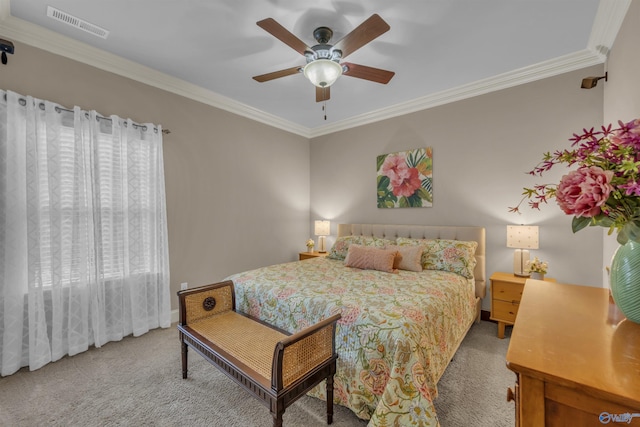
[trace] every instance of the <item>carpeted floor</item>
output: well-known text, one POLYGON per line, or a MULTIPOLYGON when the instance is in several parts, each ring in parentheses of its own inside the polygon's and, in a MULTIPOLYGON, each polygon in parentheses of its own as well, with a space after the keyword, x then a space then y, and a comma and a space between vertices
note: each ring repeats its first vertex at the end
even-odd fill
MULTIPOLYGON (((181 378, 180 348, 176 328, 155 330, 139 338, 129 338, 71 357, 67 357, 33 372, 24 369, 9 377, 0 378, 0 426, 170 426, 271 427, 272 421, 269 410, 195 353, 190 351, 190 377, 186 381, 181 378)), ((508 344, 509 328, 506 340, 496 338, 497 326, 489 321, 474 325, 439 383, 439 396, 435 402, 441 426, 497 427, 514 425, 514 404, 506 402, 506 389, 515 383, 515 375, 506 368, 504 361, 508 344)), ((284 427, 326 426, 325 402, 304 396, 284 413, 284 427)), ((333 427, 364 427, 368 422, 358 419, 349 409, 335 405, 333 427)))

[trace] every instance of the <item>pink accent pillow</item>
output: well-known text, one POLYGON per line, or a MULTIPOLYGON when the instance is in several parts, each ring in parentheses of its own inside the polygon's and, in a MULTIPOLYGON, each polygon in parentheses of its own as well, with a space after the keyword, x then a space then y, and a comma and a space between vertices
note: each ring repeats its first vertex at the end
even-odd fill
POLYGON ((394 250, 390 250, 351 244, 349 247, 345 263, 347 267, 376 270, 391 273, 397 273, 397 269, 394 269, 394 262, 398 251, 394 250))
POLYGON ((394 268, 410 271, 419 272, 423 271, 422 262, 423 246, 407 246, 387 245, 385 249, 397 251, 401 257, 396 257, 396 263, 394 264, 394 268))

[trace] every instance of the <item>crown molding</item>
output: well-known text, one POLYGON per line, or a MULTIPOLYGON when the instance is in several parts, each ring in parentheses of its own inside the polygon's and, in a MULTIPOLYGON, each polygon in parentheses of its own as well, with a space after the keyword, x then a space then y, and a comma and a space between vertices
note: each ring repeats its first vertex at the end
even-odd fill
POLYGON ((355 127, 364 125, 458 101, 561 74, 594 65, 601 64, 604 59, 588 49, 577 52, 481 80, 391 106, 317 128, 311 129, 311 138, 320 136, 355 127))
POLYGON ((465 99, 606 62, 607 57, 632 0, 600 0, 587 48, 581 51, 447 90, 315 128, 305 127, 211 91, 85 44, 10 15, 10 0, 0 0, 0 21, 2 25, 2 35, 24 43, 155 87, 310 139, 316 137, 465 99))
MULTIPOLYGON (((308 138, 310 133, 308 128, 286 120, 274 115, 252 107, 198 86, 94 47, 88 45, 13 16, 7 15, 2 21, 2 35, 15 40, 82 63, 182 96, 292 133, 308 138)), ((7 11, 8 0, 0 0, 0 16, 7 11)))
POLYGON ((588 49, 600 55, 603 61, 607 59, 616 37, 623 22, 632 0, 600 0, 591 33, 587 45, 588 49))
POLYGON ((482 80, 396 105, 364 114, 317 128, 311 129, 311 138, 320 136, 351 128, 434 107, 549 77, 594 65, 605 63, 631 3, 631 0, 600 0, 586 49, 575 53, 570 54, 482 80))

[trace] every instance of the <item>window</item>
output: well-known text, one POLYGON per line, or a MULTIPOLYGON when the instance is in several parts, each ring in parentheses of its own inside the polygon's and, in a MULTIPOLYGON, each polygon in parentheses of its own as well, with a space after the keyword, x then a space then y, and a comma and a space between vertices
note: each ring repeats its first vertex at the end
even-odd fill
POLYGON ((140 139, 130 141, 126 146, 113 136, 110 127, 101 126, 92 150, 77 144, 74 128, 62 125, 56 142, 43 140, 39 149, 49 155, 38 158, 38 167, 41 172, 37 189, 40 202, 40 267, 43 287, 49 286, 53 283, 78 283, 83 268, 81 264, 87 253, 92 255, 91 264, 95 264, 95 274, 104 280, 121 279, 126 274, 132 275, 153 273, 151 252, 157 206, 157 202, 151 195, 155 186, 153 164, 153 144, 140 139), (86 235, 85 243, 77 246, 78 234, 86 235), (50 197, 54 191, 59 197, 50 197), (57 171, 51 170, 54 165, 57 171))

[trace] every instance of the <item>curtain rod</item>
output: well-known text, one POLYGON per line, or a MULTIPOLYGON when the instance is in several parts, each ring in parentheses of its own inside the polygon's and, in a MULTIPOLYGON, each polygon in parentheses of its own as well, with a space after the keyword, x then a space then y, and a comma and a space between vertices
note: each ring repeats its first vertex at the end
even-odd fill
MULTIPOLYGON (((74 113, 74 111, 57 105, 55 107, 55 111, 59 113, 63 111, 74 113)), ((141 128, 146 131, 148 126, 132 122, 135 129, 141 128)), ((97 119, 101 120, 105 120, 112 121, 112 119, 108 117, 100 116, 102 115, 96 115, 97 119)), ((22 106, 26 106, 26 99, 23 98, 19 98, 19 102, 22 106)), ((44 111, 45 105, 42 101, 38 105, 39 108, 44 111)), ((168 129, 163 129, 161 134, 168 134, 172 132, 168 129)), ((4 96, 4 100, 7 101, 7 96, 5 91, 4 96)), ((85 112, 85 116, 89 116, 87 112, 85 112)), ((157 127, 153 130, 157 132, 157 127)))

